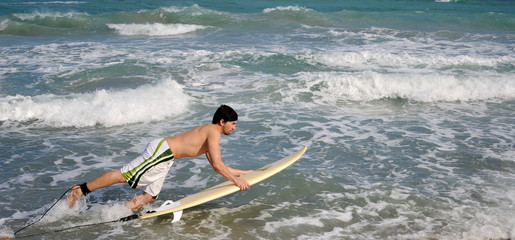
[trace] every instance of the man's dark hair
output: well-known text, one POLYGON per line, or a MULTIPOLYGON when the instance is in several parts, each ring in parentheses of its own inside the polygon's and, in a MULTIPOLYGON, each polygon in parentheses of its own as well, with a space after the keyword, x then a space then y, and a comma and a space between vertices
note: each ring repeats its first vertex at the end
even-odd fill
POLYGON ((225 122, 232 121, 237 121, 238 119, 238 114, 230 107, 226 105, 221 105, 216 111, 213 117, 212 123, 215 124, 219 123, 222 118, 225 122))

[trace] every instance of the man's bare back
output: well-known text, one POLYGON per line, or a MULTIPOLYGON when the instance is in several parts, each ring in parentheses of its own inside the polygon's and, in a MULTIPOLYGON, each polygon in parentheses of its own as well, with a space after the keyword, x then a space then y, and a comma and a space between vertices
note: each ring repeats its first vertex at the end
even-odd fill
MULTIPOLYGON (((176 159, 179 159, 183 157, 196 157, 206 153, 208 150, 208 136, 213 134, 219 132, 219 128, 214 124, 206 124, 187 131, 177 135, 165 138, 176 159)), ((219 145, 219 143, 213 142, 211 143, 214 144, 219 145)), ((215 141, 215 139, 212 140, 215 141)))

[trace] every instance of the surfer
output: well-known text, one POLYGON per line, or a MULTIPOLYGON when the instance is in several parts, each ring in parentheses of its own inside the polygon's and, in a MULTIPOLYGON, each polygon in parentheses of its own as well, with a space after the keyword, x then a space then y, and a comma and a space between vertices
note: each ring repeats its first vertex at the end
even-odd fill
POLYGON ((133 210, 137 209, 148 203, 155 201, 161 189, 167 174, 174 160, 186 157, 194 157, 205 154, 209 162, 217 173, 232 182, 242 190, 248 189, 250 186, 247 181, 238 177, 253 171, 240 170, 228 167, 222 160, 219 144, 222 134, 229 135, 236 127, 238 116, 236 112, 230 107, 226 105, 222 105, 216 110, 211 124, 202 125, 177 135, 155 140, 149 143, 143 153, 138 157, 120 169, 104 173, 92 181, 78 185, 73 186, 67 200, 68 207, 73 207, 78 199, 94 190, 112 185, 118 183, 123 183, 127 182, 131 187, 140 189, 145 192, 136 196, 126 203, 127 207, 133 210))

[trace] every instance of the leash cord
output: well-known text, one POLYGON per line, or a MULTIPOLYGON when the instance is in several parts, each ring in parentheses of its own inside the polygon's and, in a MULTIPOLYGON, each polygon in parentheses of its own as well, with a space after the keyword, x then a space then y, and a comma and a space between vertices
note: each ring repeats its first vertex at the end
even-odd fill
MULTIPOLYGON (((28 235, 21 236, 17 236, 17 238, 25 238, 30 237, 47 234, 50 233, 54 233, 66 231, 71 229, 85 227, 103 224, 118 222, 123 222, 139 218, 137 214, 134 214, 132 215, 115 220, 97 223, 95 223, 80 225, 75 226, 62 229, 55 230, 44 232, 28 235)), ((71 189, 72 188, 70 188, 62 194, 60 198, 48 209, 47 209, 41 217, 37 220, 31 223, 16 231, 14 234, 15 235, 33 225, 38 222, 56 205, 71 189)))
POLYGON ((41 220, 56 204, 70 191, 71 191, 71 187, 70 189, 66 190, 61 196, 58 200, 56 200, 52 206, 44 212, 44 214, 37 220, 32 223, 31 223, 16 231, 14 234, 15 235, 25 229, 33 225, 41 220))

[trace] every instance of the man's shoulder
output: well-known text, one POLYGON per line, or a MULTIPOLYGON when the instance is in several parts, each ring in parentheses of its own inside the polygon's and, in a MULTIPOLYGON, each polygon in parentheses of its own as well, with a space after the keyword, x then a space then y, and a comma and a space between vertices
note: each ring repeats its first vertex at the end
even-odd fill
POLYGON ((207 139, 209 139, 213 140, 218 139, 218 142, 220 138, 221 138, 219 130, 216 124, 207 124, 198 127, 199 131, 199 134, 207 139))
POLYGON ((206 125, 201 125, 188 130, 181 133, 177 135, 173 136, 172 136, 169 138, 176 137, 180 137, 196 135, 206 135, 210 132, 215 131, 214 127, 208 126, 212 124, 204 124, 206 125))
POLYGON ((189 130, 183 133, 185 133, 197 135, 203 135, 207 136, 213 134, 217 132, 217 129, 215 125, 213 124, 204 124, 206 125, 201 125, 189 130))
POLYGON ((198 127, 201 132, 205 133, 210 135, 218 132, 218 129, 216 125, 214 124, 206 124, 198 127))

